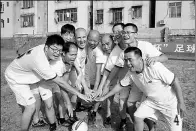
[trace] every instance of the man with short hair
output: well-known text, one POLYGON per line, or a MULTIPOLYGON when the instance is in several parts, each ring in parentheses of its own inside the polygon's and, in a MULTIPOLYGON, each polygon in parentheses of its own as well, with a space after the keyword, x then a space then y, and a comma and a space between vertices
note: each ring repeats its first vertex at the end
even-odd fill
POLYGON ((128 47, 124 52, 124 56, 125 62, 130 71, 126 75, 119 83, 122 86, 117 86, 111 91, 106 95, 97 100, 102 101, 107 98, 119 91, 124 87, 131 85, 135 83, 136 85, 146 96, 134 114, 134 125, 136 131, 143 131, 144 127, 144 123, 143 122, 145 118, 149 118, 153 115, 159 116, 162 115, 171 131, 182 131, 182 119, 186 112, 186 108, 184 102, 181 88, 179 84, 178 80, 172 72, 166 68, 161 62, 156 62, 152 65, 150 67, 142 57, 142 52, 139 48, 135 47, 128 47))
MULTIPOLYGON (((52 35, 47 37, 46 43, 35 47, 29 50, 15 59, 13 61, 7 68, 5 72, 5 77, 8 84, 14 93, 15 94, 17 103, 22 107, 22 112, 21 129, 22 131, 26 131, 29 129, 31 118, 33 114, 35 111, 35 99, 32 92, 31 93, 30 85, 37 83, 44 79, 47 80, 51 80, 61 86, 61 89, 66 90, 74 94, 75 94, 82 99, 88 101, 87 97, 80 93, 69 85, 51 69, 49 62, 55 60, 59 59, 61 53, 65 50, 66 50, 65 43, 62 37, 58 35, 52 35)), ((52 104, 51 106, 52 97, 51 99, 52 93, 50 92, 43 92, 41 95, 42 99, 45 100, 46 108, 46 114, 49 120, 50 124, 50 130, 52 131, 56 130, 56 125, 54 117, 54 110, 52 104)))
MULTIPOLYGON (((77 72, 71 72, 71 75, 70 80, 74 87, 76 86, 79 91, 81 92, 85 91, 83 92, 89 97, 91 97, 92 92, 93 92, 90 88, 89 80, 88 79, 85 74, 85 65, 87 62, 87 50, 86 46, 87 42, 87 33, 85 29, 83 28, 77 28, 75 32, 76 43, 78 46, 78 53, 76 58, 75 63, 74 65, 78 67, 75 68, 78 69, 77 72), (79 81, 75 81, 79 79, 79 81), (79 73, 80 75, 77 74, 79 73)), ((81 111, 83 111, 87 108, 83 106, 80 99, 79 99, 76 104, 75 112, 81 111)), ((75 95, 73 96, 72 97, 72 102, 76 102, 77 97, 75 95)))

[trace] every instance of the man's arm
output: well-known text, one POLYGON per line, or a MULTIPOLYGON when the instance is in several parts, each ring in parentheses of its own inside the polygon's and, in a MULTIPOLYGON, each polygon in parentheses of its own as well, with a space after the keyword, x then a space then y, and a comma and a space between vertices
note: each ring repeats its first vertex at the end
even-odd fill
POLYGON ((104 73, 99 86, 98 89, 98 90, 102 90, 106 80, 108 77, 110 72, 109 71, 105 69, 104 72, 104 73))
POLYGON ((74 88, 71 86, 70 85, 70 84, 61 77, 58 76, 53 79, 51 80, 54 82, 59 85, 59 86, 62 90, 71 92, 71 93, 76 95, 82 99, 86 101, 88 101, 87 97, 82 94, 74 88))
POLYGON ((147 57, 146 59, 147 63, 149 66, 154 64, 156 62, 164 62, 168 60, 168 57, 164 54, 159 55, 161 56, 147 57))
POLYGON ((171 85, 176 95, 178 101, 178 105, 177 109, 178 107, 178 112, 179 112, 181 117, 183 118, 186 113, 186 108, 184 102, 183 95, 182 94, 182 90, 179 83, 178 79, 175 77, 171 85))
POLYGON ((120 69, 120 67, 116 66, 114 66, 109 74, 108 78, 107 79, 103 88, 104 90, 104 88, 108 88, 110 83, 112 80, 117 74, 120 69))
POLYGON ((102 63, 97 63, 96 66, 96 77, 95 81, 94 88, 93 90, 97 90, 100 82, 101 76, 101 71, 102 63))
POLYGON ((119 92, 120 92, 121 89, 123 89, 123 86, 120 85, 120 83, 119 81, 111 91, 110 91, 105 95, 101 97, 96 98, 95 100, 98 101, 103 101, 109 97, 119 92))

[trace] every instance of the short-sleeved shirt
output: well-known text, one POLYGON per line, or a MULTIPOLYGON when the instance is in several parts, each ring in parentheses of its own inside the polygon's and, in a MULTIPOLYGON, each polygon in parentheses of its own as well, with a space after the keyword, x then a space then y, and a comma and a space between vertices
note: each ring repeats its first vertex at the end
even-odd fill
POLYGON ((87 56, 87 52, 86 49, 82 49, 78 48, 78 51, 75 63, 78 64, 81 69, 82 69, 83 75, 85 74, 85 65, 87 56))
POLYGON ((155 101, 166 101, 170 100, 175 96, 171 88, 170 84, 173 82, 174 78, 174 73, 173 73, 165 67, 162 63, 158 62, 157 61, 154 65, 150 66, 150 67, 145 64, 144 63, 144 68, 143 72, 138 74, 134 72, 129 71, 124 78, 124 79, 121 80, 120 83, 122 86, 126 86, 130 85, 134 82, 139 89, 149 98, 155 101))
POLYGON ((117 45, 116 45, 110 54, 107 60, 107 62, 105 68, 106 69, 109 71, 113 70, 112 69, 115 65, 115 64, 117 61, 121 52, 123 52, 123 50, 117 45))
POLYGON ((72 65, 68 64, 66 64, 63 62, 61 56, 58 61, 54 61, 50 62, 51 69, 55 72, 56 72, 57 75, 61 77, 62 75, 63 77, 64 73, 69 73, 71 71, 72 67, 72 65))
POLYGON ((44 45, 40 45, 33 48, 28 51, 20 57, 16 58, 8 67, 6 70, 6 73, 7 77, 8 77, 14 81, 19 84, 32 84, 37 82, 43 79, 47 80, 55 78, 57 76, 55 72, 52 70, 51 69, 49 62, 45 54, 44 49, 45 45, 43 44, 44 45))
MULTIPOLYGON (((145 61, 146 57, 152 57, 159 56, 163 53, 161 52, 154 47, 151 43, 144 41, 138 41, 138 45, 137 47, 141 50, 142 54, 142 57, 145 61)), ((121 52, 118 59, 115 64, 116 66, 120 67, 124 67, 124 52, 121 52)))
POLYGON ((96 77, 96 64, 102 64, 101 69, 101 74, 103 74, 103 72, 105 65, 107 61, 108 55, 103 52, 99 46, 98 45, 95 49, 91 49, 89 46, 88 51, 88 61, 89 65, 88 63, 89 72, 88 70, 90 78, 91 80, 90 79, 91 84, 94 84, 96 77))

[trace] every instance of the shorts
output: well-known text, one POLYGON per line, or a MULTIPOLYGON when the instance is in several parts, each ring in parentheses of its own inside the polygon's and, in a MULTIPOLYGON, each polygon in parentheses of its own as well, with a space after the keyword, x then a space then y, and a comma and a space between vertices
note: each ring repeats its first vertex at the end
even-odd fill
POLYGON ((5 74, 5 78, 9 86, 14 93, 16 98, 16 102, 21 105, 24 106, 26 106, 34 104, 36 101, 36 100, 32 92, 31 93, 30 85, 26 85, 18 84, 11 79, 5 74))
POLYGON ((132 103, 133 102, 140 102, 142 98, 143 94, 140 90, 141 89, 137 88, 137 86, 133 83, 132 87, 131 85, 131 90, 130 90, 128 98, 128 102, 132 103))
POLYGON ((171 131, 182 131, 182 119, 179 115, 177 109, 177 100, 175 96, 172 100, 163 103, 154 101, 148 98, 145 99, 138 108, 134 114, 135 117, 142 118, 149 118, 154 115, 158 116, 156 117, 162 116, 166 121, 171 131))
POLYGON ((31 85, 32 86, 34 86, 32 90, 33 94, 40 94, 40 95, 42 99, 42 100, 46 100, 52 97, 52 93, 60 93, 60 87, 55 83, 51 81, 41 81, 40 83, 31 85))

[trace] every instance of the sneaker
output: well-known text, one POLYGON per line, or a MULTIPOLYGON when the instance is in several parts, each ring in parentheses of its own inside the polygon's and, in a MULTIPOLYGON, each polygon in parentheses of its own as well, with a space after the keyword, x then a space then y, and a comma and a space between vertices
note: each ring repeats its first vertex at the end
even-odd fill
POLYGON ((106 128, 109 128, 111 125, 111 117, 106 117, 106 118, 103 124, 106 128))
POLYGON ((56 127, 56 123, 52 123, 54 124, 50 124, 49 130, 52 131, 56 131, 57 125, 56 127))
POLYGON ((96 121, 96 112, 92 111, 89 111, 88 114, 88 124, 90 125, 94 125, 96 121))
POLYGON ((120 131, 128 131, 127 128, 127 126, 126 119, 122 120, 124 119, 121 119, 120 126, 120 128, 119 126, 120 131))
POLYGON ((36 123, 32 123, 32 127, 42 127, 46 125, 47 124, 44 120, 40 120, 36 123))

